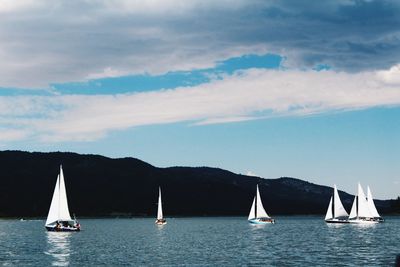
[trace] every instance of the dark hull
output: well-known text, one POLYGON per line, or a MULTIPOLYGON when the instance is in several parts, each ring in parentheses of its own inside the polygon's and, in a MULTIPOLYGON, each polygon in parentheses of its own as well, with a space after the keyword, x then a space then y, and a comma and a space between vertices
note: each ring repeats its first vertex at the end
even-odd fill
POLYGON ((326 223, 331 223, 342 224, 346 224, 350 222, 346 220, 325 220, 326 223))
POLYGON ((51 227, 45 226, 45 227, 47 231, 56 232, 76 232, 80 231, 80 228, 61 228, 51 227))

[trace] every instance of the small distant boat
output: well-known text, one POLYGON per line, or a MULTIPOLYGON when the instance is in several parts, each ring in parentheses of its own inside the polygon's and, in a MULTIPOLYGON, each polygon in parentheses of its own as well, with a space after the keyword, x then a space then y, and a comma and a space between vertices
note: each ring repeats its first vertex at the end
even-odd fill
POLYGON ((159 190, 158 207, 157 218, 155 222, 158 225, 163 225, 167 224, 167 222, 165 218, 163 216, 162 206, 161 195, 161 190, 159 186, 159 190))
POLYGON ((370 200, 367 199, 361 186, 358 182, 358 192, 354 199, 351 211, 348 219, 349 223, 364 224, 373 224, 378 223, 384 221, 379 215, 374 204, 370 190, 369 191, 369 195, 370 200))
POLYGON ((325 218, 325 222, 330 223, 348 223, 348 216, 349 216, 342 203, 340 199, 336 185, 334 185, 334 188, 333 197, 331 197, 325 218))
POLYGON ((73 220, 71 217, 69 211, 67 197, 62 166, 60 166, 60 172, 57 179, 49 211, 47 219, 45 224, 45 228, 49 231, 56 231, 60 232, 73 231, 80 231, 80 225, 75 218, 73 220))
POLYGON ((259 188, 257 184, 256 194, 254 198, 250 212, 248 217, 248 221, 253 224, 264 224, 275 223, 275 220, 268 215, 265 210, 260 197, 259 188))

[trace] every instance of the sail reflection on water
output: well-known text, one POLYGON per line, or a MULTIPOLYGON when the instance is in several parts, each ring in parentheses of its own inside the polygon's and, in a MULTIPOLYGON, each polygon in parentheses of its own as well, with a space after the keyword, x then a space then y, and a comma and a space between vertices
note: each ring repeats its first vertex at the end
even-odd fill
POLYGON ((70 243, 71 233, 67 232, 47 232, 47 242, 48 248, 45 253, 46 254, 52 257, 52 266, 70 266, 70 260, 71 248, 70 243))

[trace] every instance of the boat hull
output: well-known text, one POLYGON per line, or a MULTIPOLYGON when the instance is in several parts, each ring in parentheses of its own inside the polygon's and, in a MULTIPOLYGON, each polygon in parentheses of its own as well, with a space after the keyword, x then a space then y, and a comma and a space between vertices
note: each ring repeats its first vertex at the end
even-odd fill
POLYGON ((383 222, 383 220, 369 219, 351 219, 347 221, 352 224, 376 224, 382 222, 383 222))
POLYGON ((275 223, 275 219, 269 218, 257 218, 253 219, 248 219, 249 223, 254 224, 273 224, 275 223))
POLYGON ((164 219, 160 219, 162 220, 156 220, 155 223, 157 225, 163 225, 167 224, 167 221, 164 219))
POLYGON ((80 228, 76 227, 63 227, 49 226, 45 226, 45 227, 47 231, 56 232, 76 232, 80 231, 80 228))
POLYGON ((327 223, 333 223, 342 224, 346 224, 350 222, 348 220, 332 219, 328 219, 324 221, 327 223))

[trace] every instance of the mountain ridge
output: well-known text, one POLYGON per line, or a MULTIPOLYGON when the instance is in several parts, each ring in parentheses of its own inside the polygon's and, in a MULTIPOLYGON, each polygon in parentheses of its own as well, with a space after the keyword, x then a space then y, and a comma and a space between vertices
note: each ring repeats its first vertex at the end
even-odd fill
MULTIPOLYGON (((80 154, 73 152, 29 152, 12 150, 0 151, 0 217, 45 217, 47 214, 60 164, 63 166, 71 214, 75 213, 79 216, 115 216, 119 214, 130 216, 155 216, 157 207, 156 203, 159 185, 163 192, 163 205, 165 216, 210 216, 247 215, 254 197, 256 184, 259 184, 261 196, 268 214, 325 214, 332 191, 331 187, 311 183, 297 178, 285 177, 270 179, 234 173, 220 168, 200 167, 184 167, 178 166, 159 168, 134 157, 114 158, 91 154, 80 154)), ((379 212, 393 212, 393 200, 375 200, 379 212)), ((349 211, 354 196, 340 190, 340 195, 345 208, 349 211)))

